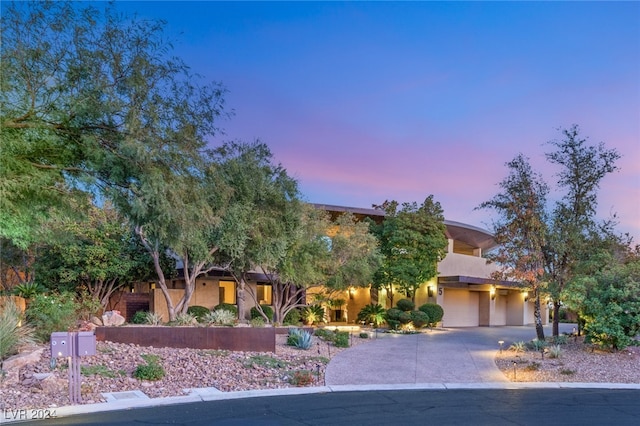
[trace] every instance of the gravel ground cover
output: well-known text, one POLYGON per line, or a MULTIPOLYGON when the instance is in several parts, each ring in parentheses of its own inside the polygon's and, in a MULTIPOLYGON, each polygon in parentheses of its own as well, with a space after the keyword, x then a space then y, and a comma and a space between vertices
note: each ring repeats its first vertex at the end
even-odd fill
MULTIPOLYGON (((313 336, 313 344, 310 350, 302 350, 286 345, 287 335, 276 335, 276 353, 236 352, 217 350, 185 349, 142 347, 135 345, 106 342, 97 342, 97 355, 81 358, 82 374, 81 392, 83 403, 88 404, 106 401, 101 393, 140 390, 151 398, 186 395, 185 389, 194 388, 213 387, 225 392, 232 391, 284 388, 298 385, 311 386, 323 385, 325 368, 330 358, 343 350, 313 336), (163 379, 156 381, 146 381, 135 378, 133 374, 138 365, 146 364, 143 355, 156 355, 167 374, 163 379), (306 370, 300 377, 295 377, 296 371, 306 370)), ((21 368, 18 383, 0 382, 0 410, 13 409, 49 408, 70 405, 68 393, 68 372, 66 360, 62 359, 52 370, 49 346, 44 348, 40 362, 21 368), (51 373, 50 377, 40 381, 41 373, 51 373)), ((369 341, 353 334, 351 341, 353 346, 369 341)))
POLYGON ((585 345, 581 336, 575 340, 571 337, 566 344, 558 345, 560 352, 558 357, 554 357, 550 346, 544 354, 537 351, 518 352, 507 349, 497 353, 495 360, 498 367, 510 381, 521 382, 585 382, 608 383, 640 383, 640 347, 630 347, 622 351, 610 352, 597 349, 589 345, 585 345))

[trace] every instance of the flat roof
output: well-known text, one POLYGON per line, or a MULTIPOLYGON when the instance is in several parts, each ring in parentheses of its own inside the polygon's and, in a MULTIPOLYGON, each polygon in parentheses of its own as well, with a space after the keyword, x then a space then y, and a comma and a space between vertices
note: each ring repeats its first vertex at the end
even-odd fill
MULTIPOLYGON (((445 235, 449 238, 466 243, 472 246, 486 250, 493 248, 497 245, 492 233, 484 229, 471 225, 455 221, 445 220, 444 223, 447 229, 445 235)), ((371 208, 362 208, 324 204, 314 203, 310 203, 316 208, 328 211, 334 213, 340 213, 349 212, 359 217, 369 217, 378 223, 385 217, 385 211, 371 208)))

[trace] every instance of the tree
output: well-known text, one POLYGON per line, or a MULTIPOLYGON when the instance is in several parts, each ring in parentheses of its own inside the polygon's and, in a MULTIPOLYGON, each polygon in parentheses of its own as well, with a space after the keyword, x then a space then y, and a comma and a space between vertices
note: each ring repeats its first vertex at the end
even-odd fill
POLYGON ((249 273, 259 267, 264 271, 272 271, 285 255, 292 236, 299 224, 299 193, 296 181, 287 175, 286 170, 280 165, 273 164, 271 152, 266 144, 257 141, 253 143, 228 142, 213 151, 213 156, 217 165, 215 173, 221 184, 231 188, 226 210, 214 231, 215 238, 218 242, 220 250, 217 257, 217 263, 224 266, 232 274, 237 285, 237 304, 241 318, 246 312, 246 294, 251 297, 257 310, 268 320, 267 316, 258 302, 257 296, 251 287, 246 285, 249 273))
POLYGON ((566 285, 573 278, 580 260, 590 256, 594 249, 593 243, 599 239, 597 235, 599 228, 595 218, 597 203, 597 192, 601 181, 608 174, 616 170, 615 161, 621 157, 615 150, 605 148, 603 143, 589 146, 586 139, 580 137, 578 125, 573 125, 570 129, 562 129, 563 139, 549 142, 556 150, 546 154, 547 161, 562 167, 558 174, 557 186, 565 191, 563 197, 557 202, 550 221, 544 252, 547 288, 553 300, 553 335, 558 336, 559 313, 566 285))
POLYGON ((107 203, 102 209, 96 206, 92 207, 87 218, 82 221, 66 219, 48 224, 53 238, 39 248, 35 264, 38 281, 50 289, 75 292, 86 290, 89 296, 98 301, 104 310, 107 306, 111 295, 126 284, 146 277, 139 274, 143 271, 148 275, 150 265, 149 258, 142 248, 136 244, 129 226, 123 218, 107 203))
POLYGON ((567 284, 567 290, 564 299, 568 306, 578 312, 585 325, 586 341, 616 350, 623 349, 633 343, 634 339, 640 332, 640 256, 636 253, 629 253, 626 259, 617 259, 608 252, 601 252, 600 266, 590 274, 586 274, 573 277, 567 284))
POLYGON ((383 259, 382 267, 377 271, 374 277, 374 286, 385 288, 387 292, 387 297, 392 307, 394 298, 394 286, 398 288, 414 301, 416 290, 425 282, 437 275, 437 263, 445 256, 448 243, 442 208, 430 194, 420 206, 416 203, 404 203, 399 211, 397 201, 385 201, 382 205, 374 207, 385 211, 385 218, 381 224, 372 226, 373 233, 377 236, 383 259))
POLYGON ((2 142, 0 156, 0 236, 25 249, 35 239, 33 231, 50 216, 51 206, 67 213, 91 192, 106 198, 118 196, 127 199, 139 188, 141 173, 152 174, 154 169, 168 169, 177 174, 190 169, 209 138, 217 132, 217 119, 223 112, 223 89, 217 84, 202 84, 179 58, 170 56, 171 44, 163 38, 164 23, 127 17, 117 13, 112 3, 101 9, 72 2, 17 2, 3 8, 0 72, 0 135, 2 142))
POLYGON ((533 290, 535 299, 534 316, 538 340, 545 340, 540 309, 540 297, 542 280, 544 273, 544 262, 543 249, 547 232, 545 206, 549 189, 539 174, 533 172, 527 158, 520 154, 506 164, 509 169, 509 174, 499 185, 502 191, 490 200, 482 203, 478 208, 488 208, 496 211, 500 217, 493 224, 493 231, 498 247, 489 257, 503 267, 496 279, 508 279, 520 282, 533 290))

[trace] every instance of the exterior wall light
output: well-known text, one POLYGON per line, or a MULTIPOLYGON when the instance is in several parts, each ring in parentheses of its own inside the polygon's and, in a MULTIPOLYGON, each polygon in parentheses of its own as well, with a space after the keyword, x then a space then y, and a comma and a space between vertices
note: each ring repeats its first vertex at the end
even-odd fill
POLYGON ((434 287, 430 285, 427 288, 428 293, 428 297, 433 297, 434 295, 434 287))
POLYGON ((496 291, 495 286, 492 286, 490 290, 490 296, 491 300, 495 300, 496 296, 496 291))
POLYGON ((530 292, 526 291, 521 292, 523 293, 524 302, 528 302, 529 298, 529 293, 530 292))

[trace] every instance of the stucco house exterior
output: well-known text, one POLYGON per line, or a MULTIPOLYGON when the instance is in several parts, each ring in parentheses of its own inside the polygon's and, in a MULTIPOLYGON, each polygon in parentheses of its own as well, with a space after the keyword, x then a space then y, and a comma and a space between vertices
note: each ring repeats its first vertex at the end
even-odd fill
MULTIPOLYGON (((533 324, 533 298, 515 282, 497 281, 491 278, 493 272, 498 270, 497 265, 489 263, 483 254, 496 247, 496 243, 491 233, 483 229, 459 222, 445 220, 448 243, 447 254, 438 265, 438 275, 421 286, 415 296, 416 307, 428 302, 440 304, 444 309, 442 327, 500 326, 533 324)), ((212 308, 220 303, 236 304, 236 286, 232 278, 220 270, 198 278, 191 304, 212 308)), ((370 303, 378 303, 386 308, 387 299, 384 290, 354 287, 337 296, 345 302, 338 315, 327 307, 328 319, 353 323, 360 309, 370 303)), ((370 218, 375 221, 382 221, 385 213, 380 210, 318 204, 313 204, 317 208, 325 210, 334 216, 350 211, 359 219, 370 218)), ((256 272, 248 283, 260 304, 272 304, 271 285, 256 272)), ((150 292, 150 310, 159 313, 168 319, 166 304, 163 294, 151 284, 136 291, 150 292)), ((181 297, 184 282, 178 277, 169 283, 171 294, 176 302, 181 297)), ((543 323, 548 323, 548 309, 545 303, 541 304, 543 323)), ((247 295, 247 311, 254 305, 253 299, 247 295)), ((313 291, 308 291, 307 302, 313 303, 313 291)), ((249 316, 249 311, 239 314, 245 318, 249 316)), ((395 302, 403 297, 396 294, 395 302)))

